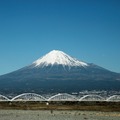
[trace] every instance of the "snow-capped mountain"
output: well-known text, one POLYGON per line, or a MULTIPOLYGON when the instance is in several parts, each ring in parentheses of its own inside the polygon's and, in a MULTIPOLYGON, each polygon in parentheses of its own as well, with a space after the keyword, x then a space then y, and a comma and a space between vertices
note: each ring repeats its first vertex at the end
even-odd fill
POLYGON ((0 76, 0 93, 19 93, 28 92, 45 93, 49 93, 68 92, 78 92, 81 90, 120 90, 120 74, 113 72, 101 67, 94 64, 90 63, 83 62, 72 57, 61 51, 55 50, 53 50, 47 54, 37 60, 30 65, 22 68, 18 70, 5 75, 0 76))
POLYGON ((37 67, 44 66, 42 67, 50 65, 55 65, 70 66, 68 67, 75 66, 84 66, 82 67, 88 66, 88 64, 84 62, 78 60, 72 57, 71 57, 65 53, 61 51, 55 50, 54 50, 50 52, 41 58, 37 60, 34 62, 32 63, 37 67))

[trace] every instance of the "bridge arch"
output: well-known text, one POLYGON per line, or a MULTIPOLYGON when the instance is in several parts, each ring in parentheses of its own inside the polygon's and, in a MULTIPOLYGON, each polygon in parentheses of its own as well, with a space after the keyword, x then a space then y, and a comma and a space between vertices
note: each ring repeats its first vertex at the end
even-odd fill
POLYGON ((120 95, 112 95, 114 96, 110 96, 110 97, 105 100, 107 101, 117 101, 115 102, 120 101, 120 95))
POLYGON ((38 94, 34 93, 24 93, 22 94, 21 94, 17 96, 15 96, 15 97, 10 100, 12 101, 47 101, 46 98, 45 98, 42 96, 38 94))
POLYGON ((0 95, 0 101, 8 101, 11 100, 6 97, 2 95, 0 95))
POLYGON ((86 95, 82 97, 78 100, 81 101, 103 101, 104 99, 104 98, 98 95, 86 95))
POLYGON ((48 101, 78 101, 78 99, 72 95, 65 93, 61 93, 57 94, 49 98, 48 101))

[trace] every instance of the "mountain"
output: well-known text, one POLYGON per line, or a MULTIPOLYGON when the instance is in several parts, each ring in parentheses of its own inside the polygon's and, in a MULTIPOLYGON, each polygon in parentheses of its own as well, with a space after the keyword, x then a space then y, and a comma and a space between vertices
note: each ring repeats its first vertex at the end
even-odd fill
POLYGON ((120 90, 120 74, 118 73, 113 72, 101 67, 91 63, 87 63, 76 59, 72 57, 61 51, 55 50, 53 50, 44 56, 40 58, 34 62, 30 65, 13 72, 0 76, 0 93, 4 93, 7 94, 12 93, 19 94, 25 92, 29 92, 44 93, 48 93, 69 92, 78 92, 82 90, 120 90))

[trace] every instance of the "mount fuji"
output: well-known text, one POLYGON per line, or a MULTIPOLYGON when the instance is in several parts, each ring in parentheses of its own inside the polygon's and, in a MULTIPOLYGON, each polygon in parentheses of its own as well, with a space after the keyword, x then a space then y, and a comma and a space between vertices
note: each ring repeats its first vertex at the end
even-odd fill
POLYGON ((32 64, 22 68, 16 71, 0 76, 0 93, 8 94, 13 93, 17 94, 25 92, 29 92, 44 93, 48 93, 69 92, 78 92, 82 90, 120 90, 120 74, 118 73, 113 72, 101 67, 96 65, 92 63, 88 63, 78 60, 77 59, 72 57, 61 51, 57 50, 53 50, 47 54, 32 63, 32 64))

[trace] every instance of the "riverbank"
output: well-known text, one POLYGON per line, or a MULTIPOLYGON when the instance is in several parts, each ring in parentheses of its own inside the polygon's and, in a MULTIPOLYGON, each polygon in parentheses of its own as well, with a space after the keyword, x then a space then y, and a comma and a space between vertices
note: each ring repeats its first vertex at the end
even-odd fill
POLYGON ((45 102, 37 101, 17 101, 11 102, 5 101, 7 102, 0 102, 0 109, 3 110, 3 109, 7 110, 11 109, 12 110, 74 110, 91 111, 101 111, 106 112, 115 111, 120 112, 120 102, 114 102, 98 101, 84 101, 80 102, 70 101, 57 101, 51 102, 43 101, 45 102))

